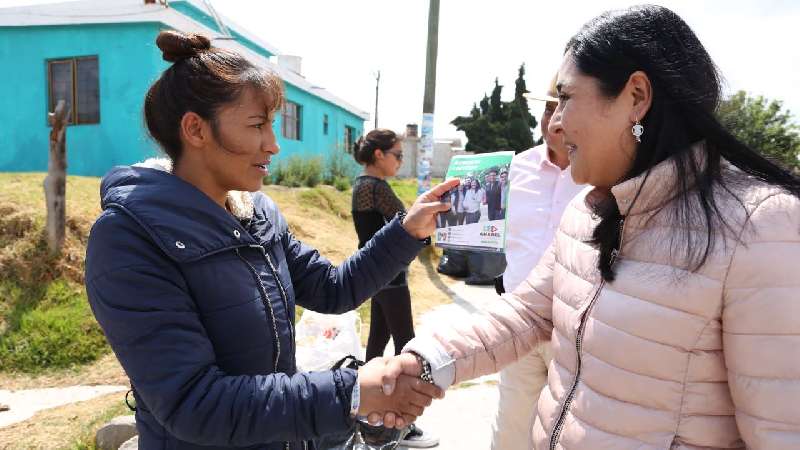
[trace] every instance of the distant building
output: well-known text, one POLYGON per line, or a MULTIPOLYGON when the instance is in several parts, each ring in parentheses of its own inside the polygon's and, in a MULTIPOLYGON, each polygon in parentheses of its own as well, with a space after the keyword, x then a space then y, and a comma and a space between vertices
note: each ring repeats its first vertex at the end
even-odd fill
MULTIPOLYGON (((431 177, 436 178, 444 178, 448 169, 450 161, 453 156, 473 153, 465 151, 459 138, 453 138, 449 139, 435 139, 430 171, 431 177)), ((408 124, 406 130, 405 137, 403 143, 404 158, 400 169, 397 176, 403 178, 409 178, 416 177, 417 169, 416 170, 419 145, 418 126, 415 124, 408 124)))
POLYGON ((48 158, 48 137, 47 112, 53 110, 58 99, 64 98, 72 109, 72 124, 67 130, 68 173, 75 175, 101 175, 114 165, 133 163, 157 154, 158 146, 146 136, 142 112, 144 95, 151 84, 170 63, 163 61, 154 39, 164 29, 201 33, 213 38, 212 45, 237 51, 256 63, 277 73, 285 82, 287 104, 276 121, 276 131, 282 151, 281 158, 292 154, 323 155, 338 148, 348 148, 363 131, 363 125, 369 115, 307 80, 301 74, 299 57, 281 55, 278 50, 225 18, 220 18, 221 27, 202 2, 197 0, 154 1, 149 0, 88 0, 82 1, 0 9, 0 61, 2 65, 0 88, 0 171, 46 171, 48 158), (228 28, 229 37, 219 28, 228 28))

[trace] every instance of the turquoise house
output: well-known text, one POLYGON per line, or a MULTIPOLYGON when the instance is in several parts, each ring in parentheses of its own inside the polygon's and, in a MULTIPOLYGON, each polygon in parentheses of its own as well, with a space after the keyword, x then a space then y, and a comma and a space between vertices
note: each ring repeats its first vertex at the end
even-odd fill
POLYGON ((276 132, 282 149, 279 160, 293 154, 324 157, 337 149, 349 149, 353 141, 362 134, 368 114, 302 77, 300 57, 281 55, 277 49, 223 17, 198 0, 88 0, 82 1, 0 9, 0 171, 47 171, 48 135, 47 112, 53 110, 58 98, 67 101, 72 113, 72 122, 67 131, 68 174, 99 176, 115 165, 133 163, 158 154, 158 147, 146 134, 142 116, 143 98, 149 86, 167 66, 155 44, 155 37, 163 29, 202 33, 213 38, 213 45, 238 51, 259 65, 274 71, 285 81, 287 102, 276 122, 276 132))

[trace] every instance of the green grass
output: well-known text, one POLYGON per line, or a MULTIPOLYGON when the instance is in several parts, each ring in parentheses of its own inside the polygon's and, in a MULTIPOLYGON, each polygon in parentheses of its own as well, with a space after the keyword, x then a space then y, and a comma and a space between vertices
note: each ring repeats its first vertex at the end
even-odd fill
MULTIPOLYGON (((45 209, 42 185, 44 173, 0 173, 0 369, 9 372, 37 373, 51 369, 76 367, 89 363, 110 352, 103 335, 90 310, 83 285, 85 247, 91 225, 99 213, 99 179, 88 177, 67 177, 67 233, 62 255, 52 256, 48 254, 44 238, 45 209)), ((291 189, 271 187, 265 189, 280 206, 297 236, 337 263, 354 252, 357 240, 351 224, 351 201, 349 192, 322 185, 311 188, 291 189)), ((416 199, 416 180, 391 180, 392 186, 407 206, 416 199)), ((369 322, 369 301, 357 309, 363 323, 362 334, 365 341, 369 322)))
POLYGON ((350 220, 351 216, 351 203, 349 195, 344 195, 325 186, 318 186, 310 189, 299 191, 299 199, 306 208, 316 209, 332 213, 339 218, 350 220))
POLYGON ((407 207, 411 205, 417 197, 417 184, 416 179, 389 179, 389 183, 395 193, 407 207))
POLYGON ((92 315, 82 286, 63 280, 56 280, 34 287, 7 280, 0 281, 0 295, 3 299, 6 328, 0 336, 0 366, 18 371, 35 372, 45 368, 64 368, 93 361, 108 351, 104 336, 92 315))
MULTIPOLYGON (((408 179, 392 179, 388 182, 396 194, 408 208, 417 198, 417 180, 412 178, 408 179)), ((431 186, 435 186, 437 184, 442 182, 442 180, 437 178, 438 179, 432 179, 431 186)))
POLYGON ((0 174, 0 258, 0 368, 11 371, 36 372, 50 368, 64 368, 93 361, 110 350, 90 310, 83 286, 83 258, 90 225, 99 211, 99 179, 69 176, 67 184, 67 226, 65 243, 61 255, 49 255, 44 236, 45 213, 42 183, 45 174, 0 174))
MULTIPOLYGON (((111 351, 90 309, 83 284, 85 246, 91 224, 99 213, 99 178, 68 177, 67 192, 67 235, 64 250, 60 256, 49 256, 44 239, 45 211, 42 184, 44 173, 24 174, 0 173, 0 367, 2 371, 37 374, 52 369, 78 367, 95 360, 111 351)), ((356 239, 352 234, 350 194, 327 186, 299 189, 267 188, 287 215, 287 219, 296 225, 295 232, 300 232, 302 226, 314 231, 315 236, 305 236, 305 241, 336 260, 353 252, 356 239)), ((368 302, 357 310, 364 324, 368 324, 370 306, 368 302)), ((303 311, 298 307, 298 318, 303 311)))

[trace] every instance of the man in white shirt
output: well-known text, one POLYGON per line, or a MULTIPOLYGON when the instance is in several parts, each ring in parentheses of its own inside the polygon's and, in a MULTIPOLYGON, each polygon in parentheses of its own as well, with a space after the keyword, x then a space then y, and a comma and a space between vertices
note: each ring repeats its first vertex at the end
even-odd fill
MULTIPOLYGON (((506 258, 508 264, 503 276, 503 286, 507 292, 513 291, 529 274, 553 239, 565 207, 583 187, 575 184, 571 178, 567 153, 560 138, 549 134, 547 130, 551 116, 558 103, 554 77, 546 95, 525 95, 531 100, 545 102, 545 109, 540 121, 544 144, 514 155, 508 175, 510 187, 507 211, 506 258)), ((547 379, 547 368, 550 362, 549 342, 545 342, 517 362, 501 371, 499 388, 500 394, 498 409, 493 428, 492 450, 532 450, 531 432, 539 394, 547 379)))

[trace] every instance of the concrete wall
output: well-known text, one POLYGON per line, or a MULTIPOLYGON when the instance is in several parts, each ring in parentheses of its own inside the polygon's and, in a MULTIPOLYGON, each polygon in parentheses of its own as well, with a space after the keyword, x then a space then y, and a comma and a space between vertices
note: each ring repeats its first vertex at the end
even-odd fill
MULTIPOLYGON (((456 155, 472 153, 464 151, 459 140, 454 139, 452 140, 438 140, 434 142, 434 149, 431 167, 431 177, 436 178, 444 178, 451 159, 456 155)), ((404 159, 401 168, 398 173, 398 177, 405 178, 416 178, 416 168, 419 145, 419 138, 414 136, 407 136, 403 142, 404 159)))

